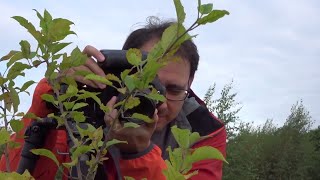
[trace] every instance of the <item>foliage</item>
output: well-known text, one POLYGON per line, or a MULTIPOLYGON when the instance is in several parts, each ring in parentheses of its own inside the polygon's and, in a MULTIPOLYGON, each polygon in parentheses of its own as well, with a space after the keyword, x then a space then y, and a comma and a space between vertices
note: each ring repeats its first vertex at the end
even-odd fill
POLYGON ((243 122, 239 128, 239 132, 234 138, 229 140, 227 152, 229 165, 224 166, 224 179, 298 179, 319 179, 320 175, 318 169, 320 160, 319 141, 319 128, 314 130, 310 130, 310 126, 312 122, 309 113, 303 105, 302 101, 292 106, 291 112, 286 121, 282 127, 276 127, 271 120, 267 120, 263 126, 258 127, 254 127, 250 124, 244 124, 243 122))
POLYGON ((216 85, 216 84, 211 85, 204 96, 204 101, 210 111, 225 123, 228 139, 234 137, 239 129, 239 125, 240 121, 238 114, 242 107, 239 107, 240 103, 236 101, 236 99, 237 93, 233 93, 231 92, 233 87, 233 81, 228 84, 225 85, 220 94, 221 96, 215 100, 214 96, 216 85))
MULTIPOLYGON (((60 113, 51 114, 47 116, 56 120, 59 126, 64 126, 74 146, 70 148, 71 162, 61 163, 65 168, 77 167, 78 179, 94 179, 98 164, 106 160, 107 149, 110 145, 124 142, 116 140, 107 141, 108 134, 101 127, 96 128, 87 124, 86 128, 81 127, 86 118, 80 109, 88 105, 80 100, 91 98, 96 102, 105 113, 111 111, 101 102, 96 93, 78 89, 74 79, 65 76, 67 69, 85 64, 87 57, 77 46, 69 54, 61 51, 72 43, 63 41, 66 37, 76 33, 71 30, 72 23, 69 19, 55 18, 46 10, 42 14, 35 10, 40 22, 40 31, 33 24, 23 17, 17 16, 12 17, 31 34, 37 43, 35 48, 26 40, 20 41, 20 51, 13 50, 0 59, 3 62, 7 61, 7 70, 0 75, 1 94, 0 99, 3 103, 1 116, 4 120, 5 127, 0 132, 1 145, 12 145, 8 128, 9 123, 15 133, 21 131, 23 127, 21 119, 28 117, 38 121, 44 120, 34 115, 17 111, 20 101, 19 94, 27 91, 28 87, 36 82, 27 80, 21 87, 15 85, 16 78, 25 75, 25 70, 37 68, 41 63, 46 65, 45 77, 53 90, 53 94, 45 94, 41 96, 43 100, 53 105, 60 113), (88 174, 84 177, 80 170, 78 162, 81 155, 89 152, 94 152, 95 156, 86 162, 89 167, 88 174), (70 119, 74 121, 80 134, 79 138, 74 135, 69 123, 70 119), (61 93, 61 83, 67 84, 68 88, 65 93, 61 93)), ((180 0, 174 0, 177 16, 177 22, 166 29, 160 41, 148 55, 147 60, 142 60, 142 55, 138 49, 129 49, 126 56, 133 68, 122 72, 120 77, 110 74, 104 77, 88 73, 77 72, 88 80, 94 80, 116 89, 126 97, 119 104, 119 114, 136 107, 141 101, 133 98, 134 94, 150 88, 150 82, 155 78, 157 71, 171 59, 179 47, 184 41, 193 38, 188 33, 199 26, 216 21, 229 13, 224 10, 212 10, 212 4, 202 4, 198 0, 198 16, 196 20, 189 28, 185 28, 183 24, 186 18, 186 14, 180 0), (133 73, 133 69, 138 70, 133 73)), ((169 173, 165 173, 169 179, 189 178, 197 172, 188 173, 192 163, 209 158, 224 160, 220 152, 214 148, 206 147, 202 149, 190 150, 190 146, 201 138, 199 134, 173 128, 173 132, 181 147, 172 151, 169 162, 167 161, 169 173), (184 168, 177 168, 174 160, 183 155, 175 152, 188 153, 183 159, 178 160, 183 163, 184 168), (186 137, 181 136, 186 133, 186 137)), ((33 153, 48 157, 61 167, 54 154, 46 149, 33 149, 33 153)), ((151 94, 145 94, 150 98, 162 101, 166 98, 153 94, 156 90, 152 87, 151 94)), ((151 119, 142 114, 134 113, 134 117, 150 123, 151 119)), ((7 172, 10 172, 7 148, 5 149, 7 172)), ((15 178, 16 173, 6 173, 0 175, 15 178)), ((130 128, 136 125, 131 124, 124 127, 130 128)), ((111 128, 117 123, 113 122, 111 128)))

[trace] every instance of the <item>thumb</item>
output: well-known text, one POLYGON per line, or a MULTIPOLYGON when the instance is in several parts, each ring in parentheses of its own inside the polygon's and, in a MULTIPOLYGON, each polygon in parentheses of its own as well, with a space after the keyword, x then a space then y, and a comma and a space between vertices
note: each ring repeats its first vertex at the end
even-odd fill
POLYGON ((158 110, 156 108, 155 110, 152 120, 153 118, 153 122, 149 123, 145 123, 147 127, 153 129, 154 130, 157 124, 159 118, 157 112, 158 114, 158 110))

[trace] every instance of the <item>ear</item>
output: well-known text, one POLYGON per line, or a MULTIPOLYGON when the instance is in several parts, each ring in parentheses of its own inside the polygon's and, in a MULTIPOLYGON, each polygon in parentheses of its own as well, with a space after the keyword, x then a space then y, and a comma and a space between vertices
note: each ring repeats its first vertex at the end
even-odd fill
POLYGON ((189 76, 188 84, 188 88, 189 90, 191 86, 194 78, 194 76, 190 77, 189 76))

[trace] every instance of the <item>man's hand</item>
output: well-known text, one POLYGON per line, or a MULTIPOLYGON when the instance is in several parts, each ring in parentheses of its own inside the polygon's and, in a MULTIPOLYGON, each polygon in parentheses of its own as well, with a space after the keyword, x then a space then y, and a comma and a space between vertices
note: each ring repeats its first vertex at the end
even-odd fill
POLYGON ((116 102, 116 97, 114 96, 107 104, 110 110, 110 113, 106 113, 104 119, 106 123, 106 125, 110 127, 109 131, 108 140, 115 139, 123 141, 127 141, 128 145, 123 143, 117 144, 117 146, 122 153, 138 153, 143 151, 149 147, 151 142, 150 141, 152 135, 155 129, 158 119, 157 111, 156 109, 153 118, 154 122, 150 123, 145 123, 136 128, 124 128, 122 123, 117 120, 116 118, 118 113, 117 109, 113 109, 113 107, 116 102), (116 123, 112 126, 111 128, 112 123, 116 123))
MULTIPOLYGON (((73 67, 69 69, 65 72, 65 75, 70 76, 74 76, 74 75, 76 71, 86 71, 91 72, 97 75, 104 77, 105 75, 104 71, 98 66, 96 60, 95 62, 94 58, 99 62, 103 62, 105 59, 104 55, 98 50, 95 48, 89 45, 85 47, 83 51, 84 54, 87 54, 88 58, 85 63, 86 64, 77 67, 73 67)), ((79 75, 77 75, 73 78, 75 78, 75 80, 79 82, 95 88, 99 88, 103 89, 107 86, 106 85, 101 83, 89 80, 84 79, 84 77, 79 75)))

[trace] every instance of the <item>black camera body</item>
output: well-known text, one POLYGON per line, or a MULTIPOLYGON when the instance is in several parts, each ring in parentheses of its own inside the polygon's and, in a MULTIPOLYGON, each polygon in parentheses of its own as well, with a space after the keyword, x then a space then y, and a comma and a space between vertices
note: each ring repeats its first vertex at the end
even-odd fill
MULTIPOLYGON (((17 173, 22 174, 27 168, 32 174, 39 156, 30 152, 31 149, 40 148, 42 147, 46 139, 46 133, 51 129, 55 129, 57 126, 57 121, 52 118, 44 118, 44 121, 34 121, 27 129, 25 133, 25 143, 21 155, 21 159, 17 169, 17 173)), ((107 74, 111 73, 120 78, 120 73, 126 69, 131 69, 132 65, 126 60, 126 50, 100 50, 105 57, 105 61, 98 64, 104 71, 107 74)), ((140 104, 132 109, 125 111, 125 113, 120 116, 119 120, 123 122, 134 122, 138 124, 145 123, 141 120, 132 118, 123 118, 126 117, 130 117, 134 112, 146 115, 152 118, 155 110, 161 103, 152 99, 147 98, 145 95, 149 93, 151 89, 147 89, 134 94, 140 99, 140 104)), ((104 113, 100 108, 97 102, 96 102, 91 98, 83 100, 89 105, 77 110, 84 112, 86 119, 85 121, 97 128, 101 126, 105 129, 104 113)), ((117 91, 114 87, 108 86, 103 90, 79 84, 78 89, 83 89, 92 92, 99 92, 98 96, 102 103, 107 103, 113 96, 117 96, 119 101, 123 100, 125 96, 117 91)), ((165 95, 165 89, 162 85, 157 77, 150 83, 160 94, 165 95)), ((75 137, 79 137, 75 123, 71 118, 68 122, 75 137)), ((88 169, 85 160, 80 160, 80 165, 84 175, 88 169)), ((65 93, 67 89, 67 85, 61 84, 61 94, 65 93)), ((76 177, 76 169, 72 168, 71 177, 76 177)), ((73 147, 73 144, 68 135, 68 143, 69 147, 73 147)), ((143 59, 147 59, 147 54, 142 52, 143 59)), ((52 108, 52 104, 48 104, 48 108, 52 108)), ((120 174, 119 169, 117 169, 118 174, 120 174)), ((86 123, 80 123, 84 125, 86 123)))
MULTIPOLYGON (((101 62, 98 62, 98 64, 105 73, 106 74, 111 73, 120 78, 120 73, 126 69, 131 69, 133 66, 127 61, 126 56, 126 50, 102 50, 100 51, 105 57, 105 61, 101 62)), ((145 90, 135 93, 135 97, 138 97, 140 101, 140 104, 132 109, 126 111, 122 114, 120 114, 119 120, 123 122, 133 122, 139 124, 143 124, 143 121, 138 119, 130 118, 133 113, 141 113, 152 119, 155 109, 162 103, 146 97, 145 95, 152 91, 149 89, 145 89, 145 90)), ((79 110, 83 112, 86 118, 86 122, 91 124, 96 127, 105 126, 104 117, 104 113, 99 106, 92 98, 84 100, 89 105, 79 110)), ((122 101, 125 97, 125 95, 118 92, 114 87, 108 86, 103 90, 86 86, 77 88, 82 89, 87 91, 94 92, 99 92, 98 96, 102 103, 107 103, 113 96, 117 96, 117 102, 122 101)), ((160 82, 160 80, 156 77, 150 84, 156 89, 158 93, 164 95, 165 93, 165 89, 160 82)), ((142 58, 144 61, 147 57, 147 53, 142 52, 142 58)), ((136 72, 132 69, 132 73, 136 72)), ((115 86, 118 83, 114 83, 115 86)))

